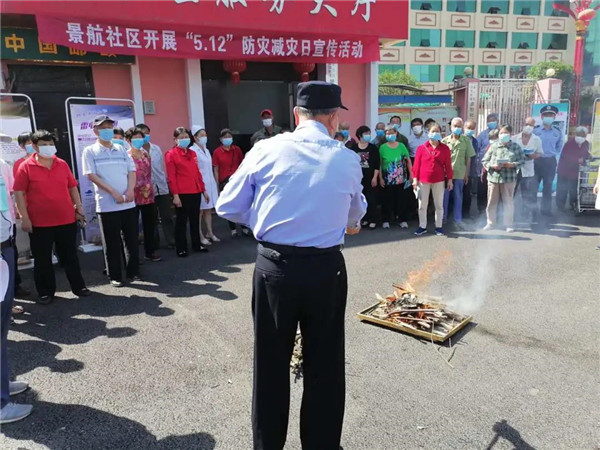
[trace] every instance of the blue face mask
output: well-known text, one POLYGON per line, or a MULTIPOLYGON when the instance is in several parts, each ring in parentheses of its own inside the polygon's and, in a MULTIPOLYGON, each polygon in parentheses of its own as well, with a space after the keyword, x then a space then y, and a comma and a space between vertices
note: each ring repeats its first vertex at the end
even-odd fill
POLYGON ((371 135, 369 134, 363 134, 362 138, 361 139, 365 142, 370 142, 371 140, 371 135))
POLYGON ((399 124, 393 124, 394 129, 397 131, 399 130, 400 126, 399 124))
POLYGON ((344 138, 348 138, 350 133, 349 134, 349 130, 342 130, 340 131, 341 133, 344 137, 344 138))
POLYGON ((511 135, 507 133, 504 133, 499 135, 500 141, 505 144, 509 142, 511 138, 511 135))
POLYGON ((431 132, 427 135, 430 140, 441 141, 442 139, 441 133, 437 132, 431 132))
POLYGON ((150 134, 146 134, 144 138, 143 137, 144 141, 144 145, 145 144, 150 142, 150 138, 151 138, 150 134))
POLYGON ((224 146, 228 146, 232 145, 233 141, 233 138, 223 138, 221 141, 224 146))
POLYGON ((542 123, 545 125, 552 125, 554 121, 554 118, 552 117, 543 117, 542 119, 542 123))
POLYGON ((187 148, 189 145, 191 141, 189 138, 181 138, 177 140, 178 146, 181 148, 187 148))
POLYGON ((120 139, 113 138, 112 140, 111 140, 113 144, 118 144, 116 145, 124 146, 125 142, 124 140, 120 139))
POLYGON ((131 146, 135 149, 139 149, 143 146, 145 142, 145 138, 132 138, 131 141, 131 146))
POLYGON ((5 212, 9 210, 8 190, 3 177, 0 174, 0 212, 5 212))
POLYGON ((385 130, 377 129, 376 131, 376 135, 379 137, 383 137, 385 134, 385 130))
POLYGON ((104 129, 98 129, 98 137, 102 140, 104 141, 111 142, 114 137, 114 132, 112 128, 106 128, 104 129))
POLYGON ((452 128, 452 133, 456 135, 456 136, 460 136, 461 135, 463 131, 462 128, 459 128, 455 127, 457 128, 452 128))
POLYGON ((386 135, 386 140, 389 142, 395 142, 397 139, 397 135, 395 134, 389 134, 391 135, 386 135))
POLYGON ((488 122, 487 125, 488 129, 492 130, 497 128, 498 124, 498 122, 488 122))
POLYGON ((475 134, 475 130, 469 129, 468 128, 465 132, 465 135, 469 137, 473 137, 475 134))
POLYGON ((25 147, 25 149, 28 154, 32 154, 36 152, 35 151, 32 144, 26 144, 25 147))

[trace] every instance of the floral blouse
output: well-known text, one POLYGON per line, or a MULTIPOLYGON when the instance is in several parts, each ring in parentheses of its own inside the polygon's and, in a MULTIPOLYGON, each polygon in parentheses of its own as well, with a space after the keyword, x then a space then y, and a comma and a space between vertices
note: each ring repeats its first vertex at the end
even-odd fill
POLYGON ((135 200, 136 205, 145 205, 154 203, 154 194, 151 175, 151 162, 150 157, 146 151, 141 150, 142 156, 137 158, 133 155, 131 150, 127 151, 135 163, 136 169, 136 182, 134 190, 135 200))

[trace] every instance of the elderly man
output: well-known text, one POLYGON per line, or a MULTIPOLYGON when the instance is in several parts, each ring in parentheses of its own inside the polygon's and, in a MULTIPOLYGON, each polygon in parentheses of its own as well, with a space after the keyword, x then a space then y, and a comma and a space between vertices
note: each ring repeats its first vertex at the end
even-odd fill
POLYGON ((538 184, 543 183, 543 192, 541 208, 541 216, 551 217, 552 213, 552 189, 557 167, 557 159, 562 150, 563 144, 563 134, 558 128, 553 125, 559 109, 553 105, 545 105, 540 110, 542 122, 542 126, 534 128, 534 134, 541 138, 543 152, 542 156, 535 161, 534 166, 536 179, 538 184))
POLYGON ((472 145, 476 155, 471 158, 469 174, 469 183, 466 183, 463 189, 463 217, 470 217, 472 196, 477 194, 478 184, 480 180, 482 170, 481 161, 482 155, 479 154, 479 144, 475 136, 477 124, 474 120, 468 120, 465 124, 465 136, 470 139, 472 145))
POLYGON ((583 126, 576 127, 574 136, 567 141, 562 151, 558 165, 558 177, 556 197, 557 208, 563 212, 565 209, 565 205, 568 196, 568 204, 571 209, 575 208, 578 196, 577 189, 577 184, 579 173, 579 166, 583 164, 585 160, 590 158, 590 143, 586 140, 587 132, 587 128, 583 126))
POLYGON ((383 122, 378 122, 375 127, 375 134, 372 139, 371 143, 379 147, 382 144, 386 142, 385 131, 385 123, 383 122))
POLYGON ((398 137, 398 142, 402 143, 408 150, 409 146, 408 138, 403 134, 400 131, 402 123, 400 116, 396 115, 395 115, 390 118, 390 120, 389 124, 393 126, 397 133, 398 137))
POLYGON ((529 116, 525 121, 522 132, 513 137, 513 142, 521 147, 523 152, 525 161, 520 170, 521 178, 517 186, 520 196, 520 205, 517 216, 521 219, 532 223, 536 220, 537 214, 537 198, 538 184, 536 181, 534 170, 534 161, 540 157, 543 153, 541 139, 533 133, 535 125, 535 119, 529 116))
POLYGON ((269 109, 265 109, 261 111, 260 118, 261 118, 263 127, 254 133, 251 138, 251 144, 253 145, 260 140, 267 139, 273 136, 281 133, 281 127, 274 124, 274 117, 272 111, 269 109))
POLYGON ((346 147, 351 148, 358 143, 351 137, 350 126, 349 122, 345 121, 346 122, 341 122, 339 126, 339 131, 342 135, 344 139, 343 143, 346 147))
POLYGON ((464 227, 462 220, 463 196, 464 185, 468 184, 469 178, 471 159, 475 155, 475 151, 471 142, 471 138, 463 135, 463 120, 457 116, 451 120, 451 134, 446 137, 441 141, 450 148, 452 161, 453 177, 453 187, 452 191, 445 191, 444 196, 444 222, 448 217, 448 207, 451 193, 453 198, 453 217, 455 224, 458 229, 463 229, 464 227))
POLYGON ((494 130, 498 128, 499 121, 499 117, 497 113, 489 113, 486 118, 486 129, 480 132, 477 138, 479 146, 480 152, 482 152, 480 160, 481 160, 488 148, 490 143, 489 136, 490 131, 494 130))
POLYGON ((314 81, 299 84, 297 106, 294 111, 297 126, 296 130, 259 143, 251 151, 223 190, 216 206, 217 213, 226 219, 250 226, 259 242, 253 285, 253 308, 255 339, 253 411, 254 449, 284 449, 288 425, 290 386, 289 366, 299 323, 304 340, 304 388, 300 429, 302 447, 306 449, 339 449, 344 411, 345 384, 344 319, 347 291, 347 275, 341 250, 345 233, 356 234, 360 228, 360 221, 366 211, 366 202, 362 194, 360 157, 332 138, 339 127, 339 109, 343 108, 340 87, 326 82, 314 81))

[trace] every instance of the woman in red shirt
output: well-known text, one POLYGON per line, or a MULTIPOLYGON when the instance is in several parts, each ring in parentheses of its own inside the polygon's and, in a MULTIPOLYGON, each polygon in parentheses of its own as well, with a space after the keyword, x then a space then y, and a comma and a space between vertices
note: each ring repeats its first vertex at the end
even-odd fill
POLYGON ((176 208, 176 217, 175 238, 177 255, 182 258, 187 256, 187 224, 189 220, 192 245, 193 251, 208 251, 201 243, 199 221, 201 193, 207 202, 211 199, 205 191, 205 187, 198 167, 197 156, 195 152, 189 148, 191 144, 191 133, 185 127, 177 127, 173 134, 176 145, 166 153, 165 158, 168 182, 170 190, 173 196, 173 202, 176 208))
POLYGON ((87 289, 81 274, 77 253, 76 239, 77 231, 76 218, 84 223, 85 217, 76 181, 66 162, 55 156, 56 150, 53 137, 48 131, 39 130, 32 135, 32 142, 35 153, 24 161, 18 169, 14 185, 15 196, 19 213, 22 219, 22 229, 30 234, 30 241, 34 262, 34 280, 41 304, 51 303, 56 291, 56 284, 52 259, 53 244, 58 254, 62 255, 61 260, 73 293, 80 297, 88 296, 92 293, 87 289))
POLYGON ((430 127, 428 134, 429 140, 417 148, 413 168, 413 187, 418 199, 419 228, 413 233, 418 236, 427 233, 427 211, 430 191, 433 195, 435 210, 435 229, 436 235, 440 236, 444 234, 442 227, 443 213, 443 201, 445 185, 449 192, 453 187, 452 183, 453 175, 450 148, 441 142, 442 138, 440 126, 435 124, 430 127))
MULTIPOLYGON (((240 148, 233 144, 233 136, 231 130, 227 129, 223 129, 220 133, 220 140, 222 145, 215 150, 213 154, 213 165, 215 178, 218 182, 219 192, 221 192, 223 188, 238 168, 243 160, 244 156, 240 148)), ((235 223, 228 221, 232 237, 236 237, 238 234, 235 223)), ((251 231, 242 225, 242 232, 246 235, 250 235, 251 231)))

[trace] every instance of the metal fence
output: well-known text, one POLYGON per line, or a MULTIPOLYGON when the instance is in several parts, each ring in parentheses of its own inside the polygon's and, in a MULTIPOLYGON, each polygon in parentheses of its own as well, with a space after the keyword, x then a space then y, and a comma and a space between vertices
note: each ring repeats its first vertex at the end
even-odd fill
POLYGON ((500 120, 500 124, 510 124, 516 131, 521 128, 526 117, 531 116, 531 107, 535 100, 537 87, 536 81, 528 79, 480 79, 480 93, 478 113, 478 127, 480 131, 486 127, 486 116, 491 113, 498 113, 500 120))

